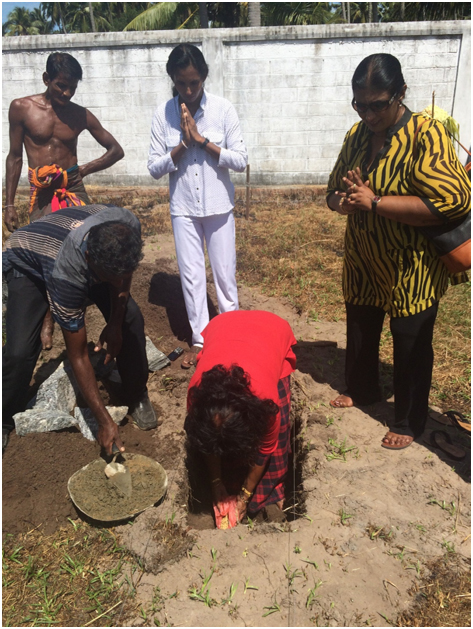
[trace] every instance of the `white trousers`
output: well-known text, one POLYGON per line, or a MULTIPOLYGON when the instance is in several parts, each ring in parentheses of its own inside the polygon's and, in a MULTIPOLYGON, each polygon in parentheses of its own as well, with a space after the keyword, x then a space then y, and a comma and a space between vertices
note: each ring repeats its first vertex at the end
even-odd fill
POLYGON ((220 313, 239 309, 236 276, 235 224, 233 212, 205 217, 181 216, 171 216, 178 265, 187 313, 192 332, 192 345, 203 345, 202 332, 209 322, 209 314, 207 300, 206 274, 204 248, 204 238, 215 284, 220 313))

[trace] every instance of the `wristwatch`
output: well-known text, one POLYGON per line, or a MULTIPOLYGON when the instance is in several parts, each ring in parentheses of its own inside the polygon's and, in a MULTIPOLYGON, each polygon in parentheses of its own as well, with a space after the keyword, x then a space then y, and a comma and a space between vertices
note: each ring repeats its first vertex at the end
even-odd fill
POLYGON ((200 144, 200 148, 203 149, 207 146, 206 145, 211 141, 207 138, 205 138, 203 142, 200 144))
POLYGON ((372 212, 376 214, 377 210, 377 207, 380 202, 382 198, 383 197, 378 196, 374 196, 372 200, 371 208, 372 212))

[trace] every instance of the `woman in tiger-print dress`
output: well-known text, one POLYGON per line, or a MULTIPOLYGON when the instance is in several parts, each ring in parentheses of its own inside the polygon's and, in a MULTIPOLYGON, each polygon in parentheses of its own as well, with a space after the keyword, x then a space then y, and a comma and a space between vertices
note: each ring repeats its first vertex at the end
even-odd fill
POLYGON ((380 445, 390 449, 404 449, 423 432, 427 418, 433 362, 432 336, 439 300, 447 289, 448 283, 457 284, 467 279, 466 274, 450 275, 430 242, 416 227, 438 225, 464 217, 470 210, 471 196, 469 179, 442 124, 432 119, 425 123, 415 140, 417 146, 413 153, 414 135, 423 117, 410 111, 403 103, 406 87, 399 61, 390 54, 376 54, 363 59, 352 78, 353 106, 361 118, 348 132, 328 183, 327 202, 331 209, 347 216, 343 273, 343 290, 347 315, 346 391, 330 402, 333 407, 342 408, 373 403, 381 399, 378 373, 380 337, 385 313, 389 313, 394 352, 395 421, 380 445))

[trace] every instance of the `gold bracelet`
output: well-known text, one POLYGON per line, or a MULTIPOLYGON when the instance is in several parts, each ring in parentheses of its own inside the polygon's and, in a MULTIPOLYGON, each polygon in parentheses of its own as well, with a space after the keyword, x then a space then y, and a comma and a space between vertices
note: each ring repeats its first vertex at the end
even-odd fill
POLYGON ((248 504, 250 501, 250 497, 246 498, 245 497, 245 496, 240 493, 240 494, 239 498, 246 504, 248 504))
POLYGON ((242 486, 241 491, 249 498, 251 498, 253 496, 253 492, 248 491, 244 486, 242 486))

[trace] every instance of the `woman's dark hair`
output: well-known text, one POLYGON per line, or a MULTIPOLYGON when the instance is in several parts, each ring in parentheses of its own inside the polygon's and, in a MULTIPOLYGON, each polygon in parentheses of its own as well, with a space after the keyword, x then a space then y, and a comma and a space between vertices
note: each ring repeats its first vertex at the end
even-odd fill
POLYGON ((191 388, 189 392, 189 409, 185 424, 189 446, 201 453, 234 458, 245 464, 255 462, 259 447, 270 426, 271 422, 279 411, 279 406, 269 399, 259 399, 250 390, 250 378, 238 364, 227 368, 222 365, 217 365, 203 373, 200 384, 191 388), (214 420, 217 415, 219 420, 214 420))
POLYGON ((129 225, 120 221, 111 221, 91 227, 88 235, 87 250, 89 259, 101 270, 115 276, 121 276, 134 272, 143 256, 142 251, 143 242, 139 234, 129 225))
POLYGON ((54 52, 49 55, 46 66, 46 71, 50 80, 54 80, 59 73, 63 73, 67 78, 72 79, 82 80, 82 69, 78 61, 68 53, 54 52))
POLYGON ((356 69, 352 79, 352 90, 361 90, 369 88, 373 88, 382 91, 387 91, 393 95, 401 92, 405 82, 399 60, 391 54, 383 53, 377 53, 369 56, 363 59, 356 69))
MULTIPOLYGON (((198 72, 202 81, 205 81, 208 75, 209 70, 202 52, 195 46, 191 44, 180 44, 174 48, 170 54, 166 66, 166 70, 171 79, 174 80, 174 77, 177 71, 186 69, 191 64, 198 72)), ((174 87, 173 92, 173 96, 177 95, 177 92, 174 87)))

